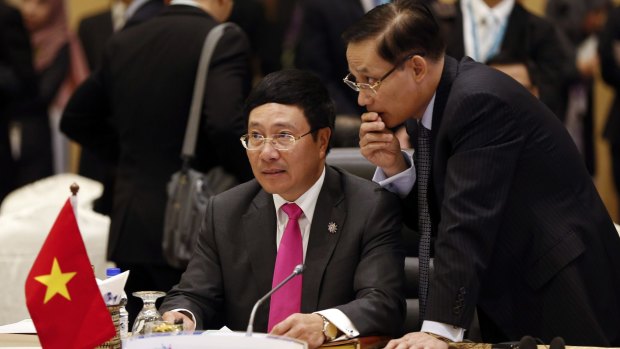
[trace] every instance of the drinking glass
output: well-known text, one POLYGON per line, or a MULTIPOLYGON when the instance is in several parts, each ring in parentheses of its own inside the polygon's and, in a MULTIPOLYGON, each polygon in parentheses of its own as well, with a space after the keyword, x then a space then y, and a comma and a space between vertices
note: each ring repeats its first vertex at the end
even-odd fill
POLYGON ((161 297, 165 296, 166 292, 156 291, 140 291, 132 293, 133 296, 141 298, 143 302, 143 307, 136 318, 133 325, 132 330, 132 335, 145 335, 145 324, 163 320, 161 314, 157 310, 155 304, 156 300, 161 297))

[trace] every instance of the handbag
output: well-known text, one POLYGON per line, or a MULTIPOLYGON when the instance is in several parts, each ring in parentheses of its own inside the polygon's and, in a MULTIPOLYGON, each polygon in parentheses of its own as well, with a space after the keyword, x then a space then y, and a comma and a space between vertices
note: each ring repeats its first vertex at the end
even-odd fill
POLYGON ((170 266, 177 268, 184 269, 190 260, 201 224, 204 217, 207 203, 210 197, 226 190, 237 184, 236 178, 228 173, 220 166, 212 168, 207 174, 191 168, 190 162, 194 155, 204 94, 204 90, 209 64, 214 48, 223 34, 225 28, 235 24, 229 23, 222 23, 213 28, 206 37, 198 66, 197 73, 181 156, 183 163, 182 168, 177 172, 173 174, 167 185, 168 198, 165 211, 162 243, 163 255, 170 266))

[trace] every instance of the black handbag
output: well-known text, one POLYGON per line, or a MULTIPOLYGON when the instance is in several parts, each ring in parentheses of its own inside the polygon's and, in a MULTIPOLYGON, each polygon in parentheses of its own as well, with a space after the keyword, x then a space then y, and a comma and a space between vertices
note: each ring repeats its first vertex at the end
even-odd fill
POLYGON ((191 168, 190 163, 194 155, 200 120, 205 85, 209 63, 215 47, 222 35, 225 28, 235 24, 223 23, 213 28, 206 37, 199 62, 187 126, 181 156, 183 163, 181 170, 173 174, 167 185, 168 199, 165 210, 162 246, 164 256, 170 266, 185 269, 191 257, 209 198, 236 185, 237 181, 235 177, 224 171, 223 167, 215 167, 207 173, 202 173, 191 168))

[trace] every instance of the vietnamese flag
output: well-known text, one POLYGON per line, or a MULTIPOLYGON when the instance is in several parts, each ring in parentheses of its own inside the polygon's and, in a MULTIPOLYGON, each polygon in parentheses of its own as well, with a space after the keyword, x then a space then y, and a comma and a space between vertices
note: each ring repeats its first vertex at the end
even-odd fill
POLYGON ((26 302, 43 349, 71 349, 86 348, 91 349, 111 338, 115 335, 115 328, 108 310, 99 291, 91 265, 76 220, 71 201, 68 199, 58 216, 31 269, 25 284, 26 302))

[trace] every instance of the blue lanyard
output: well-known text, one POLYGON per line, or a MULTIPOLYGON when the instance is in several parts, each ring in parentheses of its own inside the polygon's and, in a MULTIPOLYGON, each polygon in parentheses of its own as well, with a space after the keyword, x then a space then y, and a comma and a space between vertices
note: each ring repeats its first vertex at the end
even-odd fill
POLYGON ((506 30, 507 24, 507 20, 501 25, 493 43, 486 56, 483 60, 482 54, 480 51, 479 43, 479 39, 476 26, 476 22, 474 13, 471 1, 468 1, 468 9, 470 16, 470 20, 472 33, 473 47, 475 57, 471 57, 475 60, 479 62, 484 62, 490 57, 495 54, 499 51, 499 47, 504 36, 506 30))

